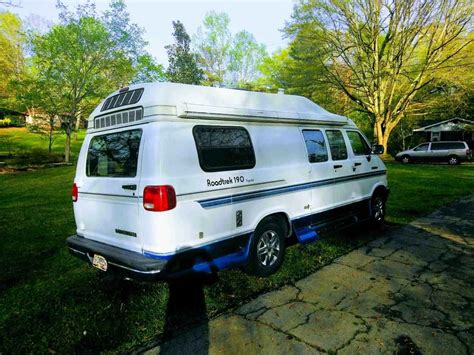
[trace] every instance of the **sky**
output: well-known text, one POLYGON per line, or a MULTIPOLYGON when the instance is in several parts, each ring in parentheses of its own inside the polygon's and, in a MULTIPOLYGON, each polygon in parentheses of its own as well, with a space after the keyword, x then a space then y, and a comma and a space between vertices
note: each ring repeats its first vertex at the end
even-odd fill
MULTIPOLYGON (((246 0, 209 0, 205 1, 193 0, 179 0, 175 1, 165 0, 125 0, 131 17, 132 22, 136 23, 145 29, 144 37, 149 42, 148 50, 156 59, 159 63, 167 65, 167 58, 164 46, 173 42, 172 31, 172 20, 179 20, 183 23, 188 33, 192 35, 201 24, 205 15, 208 11, 225 12, 230 16, 230 29, 233 34, 241 30, 246 30, 253 34, 258 42, 265 44, 269 53, 285 46, 287 42, 283 37, 281 30, 290 18, 293 6, 293 0, 260 0, 256 1, 246 0)), ((23 19, 34 19, 39 22, 45 21, 58 22, 58 12, 55 6, 57 0, 15 0, 21 6, 7 9, 16 13, 23 19)), ((96 4, 99 11, 107 8, 109 0, 96 0, 96 4)), ((71 8, 76 6, 80 1, 63 0, 63 2, 71 8)))

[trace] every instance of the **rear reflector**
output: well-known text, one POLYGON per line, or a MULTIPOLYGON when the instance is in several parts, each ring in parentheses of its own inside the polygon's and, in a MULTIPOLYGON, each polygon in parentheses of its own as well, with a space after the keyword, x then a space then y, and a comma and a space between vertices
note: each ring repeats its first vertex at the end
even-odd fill
POLYGON ((143 199, 143 205, 146 210, 151 211, 165 211, 170 210, 176 207, 176 195, 175 191, 173 187, 168 185, 161 186, 146 186, 144 190, 143 199))
POLYGON ((71 195, 72 197, 72 201, 75 202, 78 200, 78 188, 75 182, 72 187, 71 195))

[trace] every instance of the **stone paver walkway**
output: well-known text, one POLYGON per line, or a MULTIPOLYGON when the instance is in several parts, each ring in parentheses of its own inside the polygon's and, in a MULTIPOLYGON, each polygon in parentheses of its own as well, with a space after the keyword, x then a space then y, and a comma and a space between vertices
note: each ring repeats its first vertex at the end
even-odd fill
POLYGON ((292 286, 262 295, 232 312, 218 317, 201 326, 188 331, 158 347, 151 349, 147 353, 211 353, 242 354, 309 353, 328 352, 341 354, 374 353, 474 354, 474 194, 425 217, 418 220, 342 257, 292 286))

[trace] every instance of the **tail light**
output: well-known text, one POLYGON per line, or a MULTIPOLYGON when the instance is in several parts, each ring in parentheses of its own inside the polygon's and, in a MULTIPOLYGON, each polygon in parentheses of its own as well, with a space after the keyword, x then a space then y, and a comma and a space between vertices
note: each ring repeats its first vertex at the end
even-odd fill
POLYGON ((75 182, 72 187, 71 195, 72 197, 72 201, 75 202, 78 200, 78 188, 75 182))
POLYGON ((176 207, 176 195, 175 191, 173 187, 168 185, 161 186, 146 186, 144 190, 143 199, 143 205, 146 210, 151 211, 165 211, 170 210, 176 207))

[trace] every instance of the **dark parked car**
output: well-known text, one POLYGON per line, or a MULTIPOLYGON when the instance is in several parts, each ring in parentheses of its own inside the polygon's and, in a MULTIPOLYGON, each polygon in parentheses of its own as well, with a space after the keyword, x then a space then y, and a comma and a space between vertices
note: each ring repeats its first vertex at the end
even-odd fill
POLYGON ((457 165, 464 161, 471 161, 471 152, 466 142, 460 141, 444 141, 442 142, 431 142, 423 143, 411 149, 400 152, 396 155, 395 159, 403 163, 407 163, 424 161, 439 162, 446 162, 452 165, 457 165))

